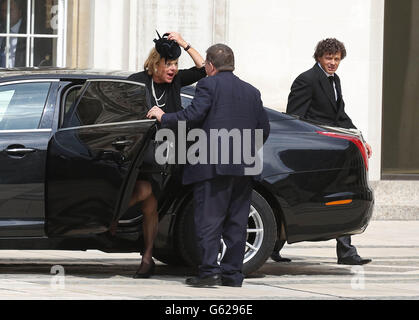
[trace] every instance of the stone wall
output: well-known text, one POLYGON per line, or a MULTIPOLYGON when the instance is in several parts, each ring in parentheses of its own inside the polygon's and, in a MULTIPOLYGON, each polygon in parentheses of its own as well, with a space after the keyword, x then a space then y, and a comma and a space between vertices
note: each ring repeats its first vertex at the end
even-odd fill
POLYGON ((372 220, 419 220, 419 181, 376 181, 369 183, 374 191, 375 201, 375 205, 372 220))

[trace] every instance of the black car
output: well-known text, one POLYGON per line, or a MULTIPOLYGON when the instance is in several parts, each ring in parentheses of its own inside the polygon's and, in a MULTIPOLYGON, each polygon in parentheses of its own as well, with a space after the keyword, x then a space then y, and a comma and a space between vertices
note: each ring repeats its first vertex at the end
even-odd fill
MULTIPOLYGON (((54 249, 77 250, 97 249, 107 252, 133 252, 142 250, 142 215, 139 207, 128 208, 128 203, 138 174, 146 172, 152 177, 159 203, 159 233, 155 243, 155 257, 165 263, 192 266, 198 264, 193 229, 193 212, 191 187, 181 185, 181 167, 174 165, 159 166, 151 160, 149 154, 158 144, 154 139, 158 127, 155 120, 146 119, 145 115, 150 107, 149 94, 143 84, 126 81, 127 73, 55 69, 45 70, 4 70, 0 71, 0 249, 54 249), (118 220, 117 232, 109 232, 110 226, 118 220)), ((373 195, 367 180, 368 161, 362 137, 358 132, 310 123, 282 113, 267 109, 271 126, 271 134, 264 147, 264 165, 261 182, 255 183, 248 225, 244 272, 249 274, 263 265, 272 252, 275 243, 328 240, 342 235, 362 233, 370 222, 373 206, 373 195)), ((185 88, 182 98, 185 108, 193 97, 193 87, 185 88)), ((225 251, 221 244, 220 259, 225 251)))

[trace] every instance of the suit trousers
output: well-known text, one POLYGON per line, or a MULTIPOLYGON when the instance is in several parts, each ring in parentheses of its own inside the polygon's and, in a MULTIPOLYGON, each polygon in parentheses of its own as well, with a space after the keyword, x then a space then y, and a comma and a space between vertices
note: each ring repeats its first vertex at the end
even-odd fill
POLYGON ((338 260, 344 258, 352 257, 358 255, 356 248, 352 245, 351 244, 351 236, 343 236, 336 239, 337 243, 336 249, 337 253, 337 256, 338 260))
POLYGON ((194 214, 195 228, 198 246, 198 250, 200 257, 199 276, 202 277, 221 273, 222 279, 234 284, 241 284, 244 278, 242 270, 247 232, 247 227, 252 190, 252 178, 248 176, 217 176, 216 178, 199 182, 194 185, 194 199, 195 209, 194 214), (221 237, 227 248, 224 256, 219 266, 217 260, 221 246, 221 237))

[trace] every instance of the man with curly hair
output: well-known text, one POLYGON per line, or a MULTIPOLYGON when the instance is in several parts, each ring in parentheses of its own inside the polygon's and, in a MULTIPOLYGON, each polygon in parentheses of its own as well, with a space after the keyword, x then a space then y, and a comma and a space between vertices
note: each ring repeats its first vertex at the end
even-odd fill
MULTIPOLYGON (((317 121, 328 125, 346 128, 356 128, 347 114, 344 109, 345 105, 343 100, 340 79, 336 73, 340 63, 346 56, 346 50, 344 44, 336 39, 332 38, 328 38, 319 42, 316 48, 314 56, 316 62, 314 67, 298 76, 295 80, 292 85, 287 107, 287 113, 297 115, 304 119, 317 121)), ((352 245, 350 236, 337 237, 337 255, 339 264, 352 265, 363 265, 372 261, 369 259, 362 259, 358 254, 356 248, 352 245)), ((279 262, 284 260, 279 254, 279 250, 275 250, 271 257, 274 260, 279 262)), ((369 158, 373 154, 370 146, 366 144, 369 158)))

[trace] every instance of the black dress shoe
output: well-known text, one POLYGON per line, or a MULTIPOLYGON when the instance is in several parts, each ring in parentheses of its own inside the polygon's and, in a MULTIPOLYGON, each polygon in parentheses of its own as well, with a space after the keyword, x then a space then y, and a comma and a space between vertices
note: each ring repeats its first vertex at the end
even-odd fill
POLYGON ((338 259, 338 264, 349 265, 363 265, 371 262, 373 260, 369 259, 363 259, 358 255, 353 256, 344 258, 342 258, 338 259))
POLYGON ((242 287, 242 283, 237 283, 230 280, 222 279, 221 283, 223 283, 220 285, 224 286, 233 287, 242 287))
POLYGON ((145 278, 150 278, 153 274, 154 276, 155 264, 153 260, 151 260, 151 263, 144 263, 146 262, 142 261, 139 268, 132 278, 136 279, 145 278))
POLYGON ((271 255, 271 259, 277 262, 290 262, 293 260, 286 258, 282 258, 280 254, 278 253, 280 252, 273 252, 271 255))
POLYGON ((187 278, 185 282, 187 285, 197 287, 209 287, 221 285, 221 277, 218 273, 213 275, 201 277, 197 277, 187 278))

